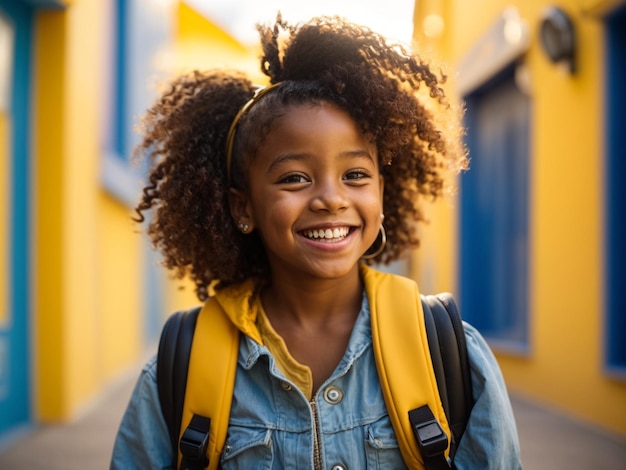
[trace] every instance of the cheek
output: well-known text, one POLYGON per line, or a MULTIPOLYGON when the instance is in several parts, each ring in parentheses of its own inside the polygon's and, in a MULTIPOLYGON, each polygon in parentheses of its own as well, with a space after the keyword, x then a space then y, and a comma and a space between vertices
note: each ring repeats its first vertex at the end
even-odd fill
POLYGON ((360 202, 365 223, 365 228, 366 232, 365 236, 367 240, 371 239, 372 244, 378 236, 380 230, 380 226, 383 221, 383 211, 382 200, 379 193, 377 191, 373 191, 367 195, 361 195, 360 202))
POLYGON ((379 218, 383 211, 383 196, 382 189, 375 189, 370 192, 366 196, 362 198, 363 203, 367 205, 372 215, 379 218))
POLYGON ((260 203, 256 204, 254 210, 254 218, 256 226, 263 232, 282 231, 287 227, 291 227, 295 216, 294 205, 284 198, 268 198, 266 194, 263 198, 259 199, 260 203))

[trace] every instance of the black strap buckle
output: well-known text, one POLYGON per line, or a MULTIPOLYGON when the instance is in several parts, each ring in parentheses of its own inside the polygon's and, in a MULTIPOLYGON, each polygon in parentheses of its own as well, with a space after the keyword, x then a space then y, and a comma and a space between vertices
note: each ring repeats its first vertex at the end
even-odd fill
POLYGON ((409 418, 421 452, 424 458, 431 458, 444 453, 448 446, 448 438, 447 436, 427 405, 425 405, 409 412, 409 418))
POLYGON ((209 464, 207 456, 208 443, 210 431, 210 418, 197 415, 193 415, 191 422, 185 430, 180 440, 180 450, 187 468, 204 468, 209 464))

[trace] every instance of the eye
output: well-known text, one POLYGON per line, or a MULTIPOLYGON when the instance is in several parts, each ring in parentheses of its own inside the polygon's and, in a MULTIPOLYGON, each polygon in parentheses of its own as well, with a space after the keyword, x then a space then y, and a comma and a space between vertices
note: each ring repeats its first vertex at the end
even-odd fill
POLYGON ((371 177, 371 175, 369 171, 362 169, 354 169, 347 172, 344 177, 345 180, 352 181, 354 182, 363 180, 371 177))
POLYGON ((278 179, 277 184, 301 184, 308 183, 309 179, 305 175, 298 173, 288 174, 283 176, 278 179))

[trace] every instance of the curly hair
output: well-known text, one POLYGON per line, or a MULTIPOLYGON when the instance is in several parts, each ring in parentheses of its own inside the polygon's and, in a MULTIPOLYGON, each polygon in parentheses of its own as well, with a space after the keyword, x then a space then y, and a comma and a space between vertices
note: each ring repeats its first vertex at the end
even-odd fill
POLYGON ((230 182, 226 165, 226 138, 234 117, 257 89, 243 73, 223 70, 197 72, 174 78, 167 90, 147 112, 144 121, 143 139, 137 149, 151 155, 153 165, 136 211, 138 223, 146 220, 144 213, 153 209, 149 222, 148 233, 154 245, 164 256, 164 264, 180 278, 188 276, 194 281, 197 296, 204 301, 211 285, 216 288, 269 274, 269 264, 260 238, 256 232, 245 236, 237 229, 229 208, 229 189, 233 187, 245 191, 249 182, 246 168, 275 122, 289 106, 330 102, 348 113, 364 134, 376 145, 385 187, 383 204, 387 242, 384 251, 367 263, 389 263, 420 243, 415 224, 425 221, 418 202, 425 196, 434 199, 443 194, 447 173, 466 168, 467 156, 461 141, 460 113, 448 102, 442 86, 446 77, 402 45, 393 43, 368 28, 354 24, 340 17, 319 17, 295 26, 284 21, 279 14, 273 26, 258 25, 262 48, 261 67, 271 83, 282 83, 258 101, 239 121, 234 143, 230 182))

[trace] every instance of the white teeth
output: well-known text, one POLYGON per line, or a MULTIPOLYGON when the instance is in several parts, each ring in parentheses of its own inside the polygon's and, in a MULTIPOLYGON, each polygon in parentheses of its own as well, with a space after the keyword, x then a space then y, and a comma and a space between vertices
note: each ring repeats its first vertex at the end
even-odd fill
POLYGON ((343 239, 348 235, 349 229, 348 227, 339 227, 341 228, 314 230, 309 230, 305 231, 304 235, 308 238, 313 239, 343 239))

